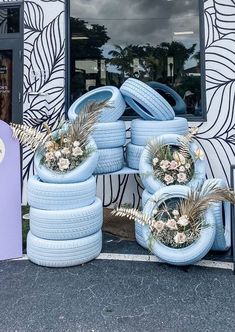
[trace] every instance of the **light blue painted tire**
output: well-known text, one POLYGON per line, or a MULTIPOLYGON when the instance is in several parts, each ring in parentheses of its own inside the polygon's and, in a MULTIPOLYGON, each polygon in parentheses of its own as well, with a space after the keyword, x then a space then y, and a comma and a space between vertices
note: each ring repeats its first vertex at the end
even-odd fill
MULTIPOLYGON (((216 231, 214 215, 212 210, 210 207, 207 211, 205 216, 208 227, 202 228, 200 236, 194 243, 187 247, 178 249, 168 247, 158 241, 154 241, 151 248, 152 253, 163 261, 173 265, 189 265, 197 262, 203 258, 207 254, 211 248, 215 239, 215 235, 216 231)), ((166 194, 168 199, 176 197, 182 198, 186 198, 191 189, 189 187, 177 185, 173 185, 175 186, 164 187, 154 194, 152 197, 146 204, 143 211, 146 215, 151 216, 154 209, 158 207, 166 198, 166 194), (153 200, 157 201, 158 203, 153 202, 153 200)), ((149 243, 150 230, 147 224, 143 228, 143 236, 146 242, 149 243)))
POLYGON ((94 139, 90 138, 89 142, 86 148, 92 151, 87 159, 82 162, 79 166, 72 170, 65 173, 61 173, 51 170, 41 163, 42 155, 42 149, 37 149, 34 157, 34 161, 35 169, 36 173, 42 181, 50 183, 61 183, 61 184, 81 182, 85 181, 92 176, 98 162, 98 156, 97 147, 94 139))
POLYGON ((173 120, 167 121, 149 121, 138 119, 132 120, 131 125, 131 143, 137 145, 141 146, 145 146, 152 137, 156 137, 161 136, 167 134, 173 134, 184 135, 188 133, 188 121, 184 118, 175 117, 173 120))
MULTIPOLYGON (((215 240, 211 249, 217 251, 227 251, 231 246, 231 204, 228 202, 219 202, 214 204, 213 204, 212 208, 214 215, 216 226, 216 233, 215 240), (224 215, 223 212, 223 208, 224 210, 224 215)), ((228 187, 225 181, 221 179, 210 179, 206 180, 202 187, 202 190, 209 184, 215 185, 216 187, 221 188, 226 188, 228 187)))
POLYGON ((187 112, 187 108, 186 104, 180 95, 174 90, 165 84, 164 84, 157 82, 152 81, 150 82, 146 82, 147 86, 148 85, 156 91, 158 92, 159 90, 169 94, 174 100, 175 101, 175 105, 171 107, 173 108, 175 113, 178 115, 186 114, 187 112))
POLYGON ((32 234, 36 236, 44 239, 53 240, 67 240, 76 239, 88 236, 93 234, 97 232, 101 229, 103 222, 103 211, 101 199, 97 198, 93 204, 80 208, 75 209, 59 210, 42 210, 30 207, 30 229, 32 234))
POLYGON ((170 105, 160 94, 146 84, 136 79, 132 78, 128 78, 123 84, 120 89, 121 92, 127 104, 137 113, 144 119, 149 120, 172 120, 175 116, 173 108, 170 105))
POLYGON ((131 143, 128 143, 126 147, 126 154, 127 164, 130 168, 138 170, 139 168, 139 164, 141 155, 144 149, 144 147, 142 146, 135 145, 131 143))
POLYGON ((123 121, 115 121, 117 122, 98 123, 96 124, 94 128, 95 128, 94 133, 93 131, 92 136, 96 143, 98 149, 114 148, 119 147, 125 145, 126 139, 126 129, 125 122, 123 121))
POLYGON ((68 116, 70 120, 74 120, 81 111, 87 104, 87 103, 95 101, 100 102, 109 99, 109 103, 113 108, 104 108, 99 119, 99 122, 113 122, 117 120, 121 117, 125 110, 126 106, 125 102, 118 88, 111 86, 106 86, 98 88, 86 93, 76 100, 70 107, 68 111, 68 116))
POLYGON ((66 184, 59 184, 45 183, 41 181, 38 177, 34 176, 29 179, 28 184, 28 201, 29 205, 35 208, 45 210, 59 210, 74 209, 83 207, 94 203, 96 196, 96 182, 93 176, 87 180, 83 182, 66 184))
POLYGON ((96 233, 92 235, 78 239, 72 240, 59 241, 42 239, 35 236, 30 232, 28 233, 27 240, 27 254, 29 259, 34 263, 38 265, 49 267, 66 267, 78 265, 85 263, 92 260, 97 257, 100 253, 102 248, 102 234, 101 230, 96 233))
MULTIPOLYGON (((140 223, 136 222, 135 223, 135 235, 137 243, 143 247, 143 248, 148 249, 148 245, 143 236, 143 227, 140 223)), ((148 193, 145 189, 142 194, 142 207, 143 209, 149 198, 150 199, 152 196, 152 194, 148 193)))
POLYGON ((118 147, 120 148, 103 149, 99 149, 98 152, 99 155, 98 164, 94 172, 94 174, 105 174, 114 172, 118 171, 122 169, 124 165, 124 158, 123 147, 118 147))
MULTIPOLYGON (((162 182, 153 176, 153 167, 148 162, 149 156, 149 152, 146 146, 143 152, 140 159, 139 170, 140 176, 143 184, 145 188, 148 191, 153 194, 154 193, 161 188, 167 186, 162 182)), ((198 145, 192 141, 190 144, 190 153, 194 162, 194 175, 192 179, 185 185, 193 189, 197 188, 197 187, 202 185, 205 179, 205 160, 195 160, 194 155, 195 151, 198 149, 198 145)), ((167 145, 173 145, 177 146, 180 144, 179 141, 180 135, 169 134, 165 135, 155 138, 160 144, 167 145)))

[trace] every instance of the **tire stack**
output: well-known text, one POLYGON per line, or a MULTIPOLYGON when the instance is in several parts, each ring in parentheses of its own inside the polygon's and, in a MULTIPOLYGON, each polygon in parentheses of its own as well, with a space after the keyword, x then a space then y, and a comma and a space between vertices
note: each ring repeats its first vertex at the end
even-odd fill
MULTIPOLYGON (((142 82, 132 78, 128 78, 121 87, 120 90, 127 104, 139 114, 141 118, 133 120, 131 123, 131 142, 127 144, 126 157, 128 166, 133 169, 139 170, 140 159, 146 145, 149 140, 154 137, 158 137, 167 134, 171 134, 185 135, 188 131, 188 121, 184 118, 175 117, 174 110, 168 102, 153 88, 142 82)), ((138 243, 146 249, 147 245, 143 237, 142 231, 142 227, 139 223, 135 223, 135 235, 138 243)), ((181 97, 174 92, 172 96, 176 101, 175 107, 178 111, 179 105, 185 108, 185 105, 181 97)), ((151 193, 145 190, 142 197, 142 207, 143 207, 148 198, 151 197, 151 193)))
POLYGON ((76 100, 70 108, 68 114, 70 120, 74 120, 84 105, 92 101, 97 101, 104 100, 109 98, 109 103, 111 107, 103 110, 99 121, 95 126, 95 129, 92 135, 97 145, 99 157, 97 166, 93 174, 105 174, 118 171, 124 167, 124 155, 123 148, 125 144, 126 136, 126 131, 125 122, 118 120, 121 117, 125 110, 126 106, 125 102, 119 90, 115 87, 109 86, 99 88, 95 89, 85 94, 76 100))
POLYGON ((100 254, 102 247, 102 233, 101 229, 103 221, 103 209, 101 200, 96 197, 96 182, 95 177, 91 175, 96 165, 97 159, 97 152, 93 152, 93 156, 86 161, 87 169, 82 168, 85 165, 78 166, 77 175, 79 179, 79 170, 84 174, 80 174, 83 178, 82 182, 77 182, 76 176, 68 182, 59 174, 50 175, 51 170, 47 172, 45 168, 40 168, 38 154, 35 155, 35 161, 39 176, 30 177, 28 184, 28 202, 30 206, 30 230, 27 237, 27 254, 30 260, 36 264, 49 267, 64 267, 78 265, 90 261, 100 254), (40 173, 49 180, 49 182, 43 182, 40 177, 40 173), (87 177, 85 180, 85 171, 89 169, 87 177), (90 164, 93 163, 93 170, 90 164))
MULTIPOLYGON (((175 117, 174 109, 170 105, 158 92, 148 85, 136 79, 128 78, 121 87, 120 90, 127 104, 135 110, 140 115, 141 119, 136 119, 131 122, 131 142, 127 144, 126 154, 127 156, 127 163, 130 168, 139 170, 139 163, 141 154, 149 139, 166 134, 172 133, 181 135, 185 135, 188 131, 188 121, 184 118, 175 117)), ((178 112, 179 105, 185 108, 185 104, 181 97, 174 91, 172 95, 174 98, 176 103, 174 107, 178 112)))

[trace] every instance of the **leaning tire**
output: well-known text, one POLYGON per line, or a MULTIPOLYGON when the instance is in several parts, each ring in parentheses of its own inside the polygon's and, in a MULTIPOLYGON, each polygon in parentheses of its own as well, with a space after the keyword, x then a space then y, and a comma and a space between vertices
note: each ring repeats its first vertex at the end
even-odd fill
POLYGON ((35 236, 30 232, 28 233, 27 240, 27 254, 29 259, 34 263, 38 265, 49 267, 64 267, 73 266, 85 263, 94 259, 100 254, 102 246, 102 232, 101 231, 89 236, 74 240, 61 241, 47 240, 39 238, 35 236))
POLYGON ((172 106, 172 107, 174 111, 177 115, 181 114, 186 114, 187 112, 187 108, 186 104, 180 95, 174 90, 165 84, 164 84, 157 82, 156 82, 153 81, 145 83, 148 85, 156 91, 158 91, 156 92, 162 91, 165 93, 166 93, 172 97, 174 101, 174 106, 172 106))
POLYGON ((53 240, 67 240, 76 239, 88 236, 93 234, 97 232, 101 229, 103 221, 103 212, 101 200, 97 197, 93 204, 81 208, 64 210, 53 210, 47 211, 34 208, 30 208, 30 229, 32 234, 36 236, 44 239, 53 240))
POLYGON ((138 170, 139 168, 139 164, 141 155, 145 147, 136 145, 129 143, 128 143, 126 147, 126 156, 128 167, 138 170))
POLYGON ((90 177, 88 180, 79 183, 61 184, 43 183, 38 177, 34 176, 29 179, 28 186, 28 201, 29 205, 35 208, 45 210, 59 210, 74 209, 83 207, 94 203, 96 196, 96 182, 94 177, 90 177))
POLYGON ((175 116, 173 108, 170 105, 160 94, 146 84, 136 79, 130 78, 123 83, 120 90, 127 104, 140 115, 143 119, 150 120, 172 120, 175 116))
MULTIPOLYGON (((216 233, 215 240, 211 249, 217 251, 227 251, 231 246, 231 204, 228 202, 219 202, 214 204, 213 203, 212 208, 214 215, 216 226, 216 233)), ((221 188, 226 188, 228 187, 224 180, 220 179, 210 179, 206 180, 202 187, 202 191, 209 184, 215 185, 216 187, 221 188)))
POLYGON ((126 129, 125 122, 123 121, 115 121, 117 122, 97 123, 94 128, 96 128, 95 129, 92 135, 96 143, 98 149, 114 148, 123 146, 125 144, 126 138, 126 129))
MULTIPOLYGON (((140 223, 136 222, 135 223, 135 236, 137 243, 141 246, 146 249, 148 249, 148 245, 145 240, 143 236, 143 227, 140 223)), ((148 193, 145 189, 142 194, 142 208, 144 208, 144 207, 147 202, 152 196, 152 194, 148 193)))
MULTIPOLYGON (((153 176, 153 167, 149 164, 150 153, 147 147, 145 147, 140 159, 139 170, 141 179, 144 186, 146 190, 153 194, 154 193, 161 188, 167 186, 163 182, 153 176)), ((189 146, 189 151, 191 156, 194 161, 194 173, 193 178, 185 185, 194 189, 202 185, 205 178, 205 160, 195 160, 194 154, 198 148, 197 143, 191 142, 189 146)), ((164 135, 156 138, 157 141, 159 141, 159 144, 166 145, 170 145, 179 146, 180 135, 168 134, 169 135, 164 135)))
POLYGON ((48 168, 41 163, 43 153, 42 149, 38 149, 35 154, 34 158, 34 162, 36 173, 42 181, 50 183, 73 183, 86 181, 87 179, 91 177, 97 164, 98 160, 98 156, 97 147, 94 139, 90 138, 89 142, 85 149, 91 150, 91 152, 87 159, 86 159, 78 166, 74 169, 65 173, 56 172, 48 168))
POLYGON ((117 120, 121 117, 125 110, 126 106, 125 102, 118 88, 111 86, 104 86, 106 87, 101 87, 93 90, 83 95, 79 98, 71 105, 69 109, 68 114, 69 119, 73 121, 86 105, 90 102, 98 101, 100 102, 109 99, 109 103, 112 108, 104 108, 99 119, 99 122, 113 122, 117 120))
MULTIPOLYGON (((192 244, 187 247, 183 248, 175 249, 177 248, 171 248, 156 240, 151 247, 151 251, 163 261, 173 265, 187 265, 192 264, 200 260, 208 253, 212 246, 215 238, 215 221, 212 209, 208 208, 205 216, 208 227, 206 227, 201 230, 200 237, 192 244)), ((167 200, 171 198, 186 198, 190 192, 190 188, 185 186, 177 185, 162 188, 152 196, 152 198, 146 204, 143 211, 147 216, 152 216, 153 210, 159 206, 167 197, 167 200)), ((143 226, 143 235, 146 242, 148 243, 150 234, 150 230, 148 225, 143 226)))
POLYGON ((141 146, 145 146, 152 137, 156 137, 167 134, 173 134, 184 135, 188 133, 188 121, 184 118, 175 117, 172 121, 149 121, 138 119, 132 120, 131 125, 131 140, 132 144, 141 146))
POLYGON ((98 164, 96 170, 95 168, 94 174, 105 174, 114 172, 118 171, 123 168, 124 164, 124 158, 123 149, 124 148, 120 147, 119 148, 107 149, 102 149, 98 150, 99 156, 98 164))

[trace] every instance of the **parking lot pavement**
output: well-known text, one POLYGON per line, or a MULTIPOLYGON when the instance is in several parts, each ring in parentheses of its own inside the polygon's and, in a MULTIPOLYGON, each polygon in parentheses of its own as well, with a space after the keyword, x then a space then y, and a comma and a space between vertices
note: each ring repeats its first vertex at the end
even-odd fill
POLYGON ((146 262, 102 260, 95 260, 82 266, 60 269, 38 267, 27 260, 21 261, 0 262, 0 332, 55 331, 77 331, 81 332, 102 331, 120 332, 125 331, 167 331, 208 331, 219 332, 234 331, 235 321, 235 277, 231 270, 226 270, 201 267, 189 267, 185 269, 156 263, 146 262))

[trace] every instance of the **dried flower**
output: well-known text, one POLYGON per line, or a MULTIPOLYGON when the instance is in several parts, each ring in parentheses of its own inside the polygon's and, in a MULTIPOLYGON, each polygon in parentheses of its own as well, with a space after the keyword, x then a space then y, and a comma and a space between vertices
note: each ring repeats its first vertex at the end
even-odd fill
POLYGON ((177 224, 183 227, 186 227, 189 223, 190 222, 187 215, 183 215, 178 219, 177 224))
POLYGON ((79 147, 80 146, 80 142, 78 141, 74 141, 73 144, 74 147, 79 147))
POLYGON ((164 176, 164 180, 166 183, 168 185, 174 182, 174 179, 171 175, 167 174, 164 176))
POLYGON ((61 150, 62 154, 67 155, 69 155, 71 153, 69 148, 65 147, 61 150))
POLYGON ((164 229, 165 225, 165 224, 162 220, 158 220, 154 222, 153 221, 153 226, 152 226, 154 230, 155 230, 159 233, 160 232, 164 229))
POLYGON ((56 150, 54 154, 57 159, 61 157, 62 154, 61 153, 58 149, 57 152, 56 150))
POLYGON ((197 160, 198 159, 203 160, 204 158, 204 153, 202 149, 198 148, 195 152, 195 156, 197 160))
POLYGON ((54 147, 54 142, 50 140, 51 141, 46 141, 45 144, 45 148, 49 150, 49 149, 53 149, 54 147))
POLYGON ((186 182, 187 178, 186 174, 184 173, 178 173, 177 176, 177 180, 179 183, 183 183, 186 182))
POLYGON ((178 244, 183 244, 185 243, 187 239, 185 233, 181 232, 177 232, 177 233, 174 238, 175 243, 178 244))
POLYGON ((166 221, 166 225, 169 229, 173 230, 177 230, 178 229, 177 224, 175 219, 168 219, 167 223, 166 221))
POLYGON ((81 148, 80 147, 76 147, 72 149, 72 155, 75 157, 82 156, 83 154, 83 152, 81 148))
POLYGON ((47 152, 46 154, 45 152, 45 157, 46 161, 50 161, 54 159, 54 153, 52 152, 47 152))
POLYGON ((70 161, 68 159, 64 158, 60 158, 57 164, 59 168, 60 171, 63 171, 68 169, 70 165, 70 161))

